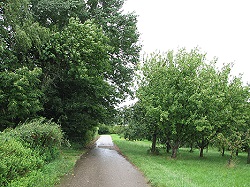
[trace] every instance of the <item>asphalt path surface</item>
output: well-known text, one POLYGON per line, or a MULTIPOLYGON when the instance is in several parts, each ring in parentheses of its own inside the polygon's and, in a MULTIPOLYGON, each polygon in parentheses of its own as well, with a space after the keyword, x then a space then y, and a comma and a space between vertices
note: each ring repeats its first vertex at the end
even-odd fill
POLYGON ((94 148, 84 155, 81 158, 77 163, 73 175, 69 177, 61 183, 60 187, 150 187, 146 180, 140 172, 130 163, 121 155, 115 150, 112 140, 111 136, 107 135, 103 135, 96 141, 96 145, 94 148))

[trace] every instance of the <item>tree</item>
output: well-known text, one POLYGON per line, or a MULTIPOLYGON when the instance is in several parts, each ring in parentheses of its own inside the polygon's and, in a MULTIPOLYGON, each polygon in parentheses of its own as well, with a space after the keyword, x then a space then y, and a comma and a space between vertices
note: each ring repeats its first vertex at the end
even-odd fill
POLYGON ((187 140, 188 131, 190 135, 191 125, 193 121, 192 114, 190 111, 192 106, 188 99, 195 93, 196 88, 195 84, 198 68, 202 65, 203 55, 198 53, 197 50, 193 50, 188 54, 185 49, 180 49, 175 56, 172 50, 163 55, 155 54, 149 59, 145 61, 141 69, 143 74, 141 79, 137 96, 144 106, 151 119, 154 115, 154 125, 150 128, 164 129, 165 135, 172 149, 172 157, 175 158, 179 147, 187 140))
POLYGON ((203 150, 207 147, 211 140, 217 135, 225 121, 225 116, 227 109, 227 103, 225 97, 226 92, 229 78, 230 68, 228 65, 223 67, 222 70, 217 69, 215 65, 217 61, 216 59, 209 64, 204 64, 204 67, 200 69, 199 74, 197 78, 197 83, 198 83, 196 92, 190 99, 194 107, 192 111, 193 113, 193 117, 194 121, 193 125, 194 127, 192 136, 195 137, 197 144, 200 149, 200 157, 203 157, 203 150))
POLYGON ((231 155, 229 161, 229 165, 234 155, 237 155, 239 150, 242 149, 245 140, 247 144, 247 140, 248 141, 246 138, 247 136, 247 132, 249 128, 248 122, 249 116, 248 106, 249 96, 249 86, 243 86, 242 82, 241 77, 235 77, 230 83, 228 86, 226 98, 231 110, 226 117, 227 117, 227 122, 228 122, 225 129, 224 130, 225 135, 228 140, 228 145, 230 152, 231 150, 231 155))
POLYGON ((0 77, 0 107, 0 129, 1 131, 8 127, 15 127, 20 121, 24 122, 27 118, 31 118, 36 116, 37 112, 43 109, 41 101, 43 94, 40 87, 40 82, 39 78, 40 78, 42 72, 40 68, 36 68, 33 70, 29 70, 25 66, 24 68, 20 68, 12 72, 8 71, 1 72, 0 77))
POLYGON ((10 70, 14 70, 25 66, 31 69, 33 69, 41 51, 40 49, 43 44, 47 42, 49 37, 49 32, 47 28, 42 27, 37 23, 33 19, 32 14, 30 11, 30 5, 28 0, 11 0, 7 1, 1 2, 0 17, 0 25, 1 39, 1 50, 2 50, 0 54, 1 70, 6 69, 10 70))
POLYGON ((39 87, 43 97, 39 97, 39 101, 43 105, 44 111, 38 110, 40 115, 59 121, 69 137, 82 137, 99 122, 104 122, 111 119, 115 112, 114 106, 129 93, 129 89, 135 68, 138 61, 140 47, 137 42, 139 37, 136 26, 136 17, 132 14, 123 14, 121 10, 123 2, 118 0, 108 1, 80 1, 62 0, 58 1, 38 0, 12 0, 1 2, 0 11, 0 29, 1 33, 0 46, 0 52, 1 73, 6 71, 11 72, 15 72, 20 68, 26 68, 30 71, 37 68, 41 68, 42 72, 40 79, 39 87))
POLYGON ((37 57, 41 52, 40 48, 47 41, 49 33, 47 29, 42 27, 32 19, 32 15, 30 11, 29 1, 25 0, 11 0, 9 1, 2 1, 0 8, 0 33, 1 37, 0 42, 0 74, 1 114, 1 130, 7 127, 15 127, 20 121, 24 121, 27 118, 32 118, 37 115, 37 113, 43 109, 43 105, 42 100, 44 95, 41 86, 41 81, 42 69, 37 67, 37 57))
POLYGON ((244 139, 244 143, 246 148, 247 154, 248 152, 247 160, 247 164, 250 164, 250 132, 249 127, 248 129, 245 133, 244 136, 245 134, 244 139))
POLYGON ((114 106, 113 105, 116 100, 115 96, 115 91, 105 78, 105 74, 110 71, 110 65, 108 51, 112 48, 107 44, 108 38, 104 36, 102 30, 97 27, 93 22, 88 21, 83 24, 78 20, 71 19, 69 25, 61 31, 56 32, 51 36, 50 41, 43 49, 43 55, 40 59, 40 65, 44 71, 44 90, 47 97, 45 103, 45 109, 43 114, 48 118, 53 118, 60 121, 63 129, 70 138, 76 138, 81 139, 88 130, 90 130, 100 122, 102 122, 112 114, 114 110, 114 106))
MULTIPOLYGON (((154 54, 142 64, 141 71, 139 78, 139 88, 137 92, 137 96, 142 104, 146 111, 145 117, 150 124, 151 129, 157 129, 157 131, 164 131, 165 139, 170 145, 172 149, 172 157, 175 158, 177 153, 178 148, 189 140, 196 141, 200 149, 200 157, 203 157, 203 150, 218 133, 223 133, 224 137, 228 137, 225 134, 226 130, 230 130, 229 134, 233 136, 227 140, 229 141, 233 151, 236 145, 240 148, 241 143, 238 143, 238 135, 243 124, 246 124, 246 113, 244 111, 248 98, 249 88, 242 86, 241 78, 236 78, 230 83, 229 78, 231 68, 228 64, 220 70, 215 67, 216 59, 208 64, 204 54, 200 53, 198 49, 194 49, 188 52, 184 49, 180 49, 175 55, 172 50, 163 55, 154 54)), ((153 140, 154 145, 156 133, 152 132, 153 140)))
POLYGON ((111 82, 117 92, 117 97, 124 100, 124 96, 131 93, 130 88, 136 66, 139 60, 139 54, 141 47, 138 43, 139 38, 139 34, 136 27, 137 19, 135 15, 131 14, 124 14, 121 9, 125 0, 91 0, 85 1, 59 0, 32 0, 32 9, 36 21, 37 21, 42 25, 51 28, 57 28, 62 29, 67 26, 71 17, 78 18, 83 23, 88 20, 94 21, 99 27, 103 29, 104 33, 109 39, 108 44, 113 48, 109 52, 109 59, 111 63, 110 72, 105 74, 105 78, 111 82))

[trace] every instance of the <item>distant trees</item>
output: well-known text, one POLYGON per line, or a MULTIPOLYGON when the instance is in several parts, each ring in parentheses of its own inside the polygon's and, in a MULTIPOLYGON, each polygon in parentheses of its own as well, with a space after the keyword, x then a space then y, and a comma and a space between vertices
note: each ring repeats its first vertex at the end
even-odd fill
POLYGON ((152 152, 156 151, 155 146, 157 139, 164 140, 167 145, 171 146, 172 152, 172 157, 175 158, 179 147, 187 144, 196 144, 200 149, 200 156, 203 157, 203 150, 218 136, 227 140, 226 146, 235 154, 236 150, 242 147, 244 131, 249 127, 248 123, 249 115, 248 103, 249 95, 249 86, 243 86, 241 79, 237 77, 230 77, 230 66, 226 65, 220 71, 215 65, 217 60, 215 59, 208 64, 204 53, 203 55, 198 49, 194 49, 188 52, 184 49, 180 49, 175 54, 173 50, 163 54, 153 54, 141 64, 139 76, 139 88, 137 91, 137 96, 139 100, 136 105, 140 105, 145 111, 144 119, 143 120, 148 128, 152 138, 152 152))
POLYGON ((67 0, 59 1, 37 0, 12 0, 0 2, 0 32, 1 36, 0 43, 0 91, 1 103, 0 114, 1 118, 0 129, 2 130, 7 127, 14 127, 21 121, 38 116, 46 117, 60 123, 68 138, 80 140, 99 123, 104 123, 111 119, 115 112, 115 106, 131 92, 129 87, 139 59, 140 46, 138 42, 139 35, 136 26, 136 16, 132 14, 124 14, 121 10, 124 0, 113 0, 75 1, 67 0))

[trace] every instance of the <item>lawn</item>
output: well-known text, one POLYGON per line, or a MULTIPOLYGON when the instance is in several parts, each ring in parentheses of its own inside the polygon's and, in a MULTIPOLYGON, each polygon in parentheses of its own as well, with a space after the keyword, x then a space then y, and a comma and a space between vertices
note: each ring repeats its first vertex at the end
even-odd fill
POLYGON ((165 153, 163 148, 160 151, 160 155, 154 156, 147 153, 147 151, 151 144, 147 141, 127 141, 117 135, 112 135, 114 143, 118 146, 121 151, 133 164, 137 166, 140 170, 150 182, 152 186, 163 187, 213 187, 244 187, 250 186, 250 165, 245 164, 247 155, 244 153, 239 153, 239 156, 234 160, 234 164, 230 166, 227 165, 229 154, 227 152, 223 158, 218 151, 214 149, 210 149, 204 153, 204 158, 200 158, 198 149, 191 153, 190 154, 189 149, 181 149, 179 150, 177 159, 170 158, 170 154, 165 153))

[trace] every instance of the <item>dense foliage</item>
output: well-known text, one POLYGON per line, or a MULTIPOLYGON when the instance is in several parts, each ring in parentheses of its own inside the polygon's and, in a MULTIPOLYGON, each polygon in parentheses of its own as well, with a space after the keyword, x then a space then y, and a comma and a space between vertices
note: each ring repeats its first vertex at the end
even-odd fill
POLYGON ((115 106, 131 92, 129 88, 139 57, 140 46, 138 42, 139 35, 136 26, 136 16, 132 14, 124 14, 122 10, 123 0, 93 0, 89 1, 55 0, 9 0, 0 2, 0 88, 1 107, 0 112, 0 131, 8 127, 15 127, 19 122, 23 122, 28 118, 32 119, 38 116, 42 116, 59 123, 69 139, 83 141, 94 130, 98 123, 104 123, 112 119, 115 112, 115 106))
POLYGON ((172 149, 172 157, 176 158, 178 148, 185 145, 194 146, 194 145, 200 149, 200 156, 203 157, 203 150, 212 142, 221 145, 230 150, 232 158, 241 149, 249 150, 247 144, 243 147, 244 142, 249 141, 245 133, 249 127, 249 106, 248 102, 249 98, 249 87, 243 85, 240 77, 230 77, 230 66, 226 65, 220 69, 216 68, 216 59, 208 63, 204 54, 200 53, 198 49, 194 49, 189 52, 182 48, 176 52, 170 51, 165 54, 154 54, 145 60, 141 66, 138 81, 139 87, 137 91, 137 96, 139 100, 131 109, 131 113, 130 117, 132 120, 130 124, 131 136, 137 134, 134 138, 141 138, 142 134, 146 138, 151 137, 152 143, 151 151, 156 152, 156 144, 157 140, 167 145, 167 147, 172 149), (144 134, 140 133, 143 128, 144 134))
POLYGON ((14 129, 6 129, 4 132, 0 133, 0 186, 6 186, 11 182, 16 180, 25 176, 31 172, 40 168, 46 163, 50 162, 56 159, 59 155, 59 151, 61 144, 63 140, 63 134, 59 126, 53 122, 47 121, 44 119, 37 119, 20 125, 14 129))

